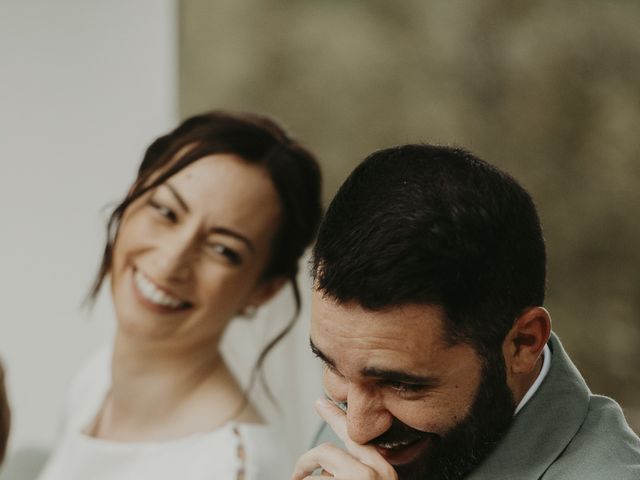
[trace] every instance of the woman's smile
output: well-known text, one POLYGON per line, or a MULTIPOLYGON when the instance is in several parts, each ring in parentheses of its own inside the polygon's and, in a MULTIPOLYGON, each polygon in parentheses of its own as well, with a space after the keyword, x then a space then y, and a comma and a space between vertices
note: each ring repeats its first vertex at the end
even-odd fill
POLYGON ((132 277, 134 290, 138 298, 144 305, 152 307, 154 311, 167 312, 173 312, 177 310, 184 310, 193 307, 191 303, 178 297, 157 285, 143 273, 139 270, 132 267, 133 271, 132 277))

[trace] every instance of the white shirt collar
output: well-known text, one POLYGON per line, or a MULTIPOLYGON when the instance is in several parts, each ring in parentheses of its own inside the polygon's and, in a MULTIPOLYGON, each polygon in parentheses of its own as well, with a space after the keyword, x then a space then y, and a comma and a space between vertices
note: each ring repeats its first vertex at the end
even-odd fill
POLYGON ((534 383, 533 383, 517 406, 515 411, 514 416, 518 414, 518 413, 532 397, 538 389, 546 376, 550 368, 551 358, 551 352, 548 346, 549 345, 545 345, 543 351, 543 364, 540 372, 534 383))

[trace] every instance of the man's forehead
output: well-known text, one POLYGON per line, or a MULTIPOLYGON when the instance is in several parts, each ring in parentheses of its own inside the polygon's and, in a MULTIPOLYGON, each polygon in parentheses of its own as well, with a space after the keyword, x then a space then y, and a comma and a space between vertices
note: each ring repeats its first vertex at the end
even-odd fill
POLYGON ((481 361, 473 347, 464 343, 451 344, 445 340, 443 323, 444 311, 440 306, 420 304, 408 304, 383 310, 368 310, 355 303, 342 304, 316 293, 314 301, 310 335, 311 348, 315 355, 334 368, 342 375, 350 379, 367 378, 387 378, 414 383, 435 385, 447 379, 463 377, 479 370, 481 361))
POLYGON ((311 330, 312 338, 316 335, 322 336, 357 337, 362 336, 392 340, 404 340, 410 337, 419 336, 424 343, 436 343, 445 346, 444 335, 444 311, 441 306, 428 304, 406 304, 373 310, 365 308, 355 301, 345 302, 340 302, 316 290, 313 292, 311 330))

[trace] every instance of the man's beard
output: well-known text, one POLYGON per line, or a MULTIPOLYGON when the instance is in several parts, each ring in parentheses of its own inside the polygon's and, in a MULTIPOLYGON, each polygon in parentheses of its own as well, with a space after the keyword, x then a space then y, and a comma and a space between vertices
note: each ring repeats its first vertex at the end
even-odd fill
POLYGON ((370 444, 383 443, 389 439, 430 437, 431 445, 425 453, 409 464, 394 466, 400 480, 460 480, 490 454, 504 436, 512 421, 515 408, 515 403, 512 392, 507 386, 504 361, 500 351, 499 358, 486 359, 482 372, 482 378, 469 413, 462 420, 443 435, 421 432, 398 422, 370 444))

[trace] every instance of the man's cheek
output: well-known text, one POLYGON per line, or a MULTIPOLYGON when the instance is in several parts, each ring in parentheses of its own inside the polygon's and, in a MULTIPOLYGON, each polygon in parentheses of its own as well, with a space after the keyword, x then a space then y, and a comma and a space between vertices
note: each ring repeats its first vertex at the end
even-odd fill
POLYGON ((457 417, 449 412, 428 405, 428 402, 402 402, 392 406, 388 401, 387 406, 391 414, 398 420, 412 429, 423 432, 440 436, 445 434, 458 423, 455 419, 457 417))

